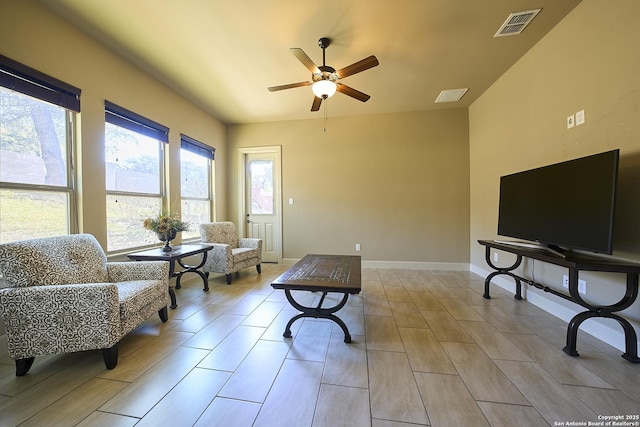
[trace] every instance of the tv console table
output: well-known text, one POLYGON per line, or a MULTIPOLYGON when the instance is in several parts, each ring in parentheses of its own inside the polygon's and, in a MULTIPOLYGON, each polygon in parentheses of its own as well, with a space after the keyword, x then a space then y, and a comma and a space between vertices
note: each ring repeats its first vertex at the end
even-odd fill
POLYGON ((516 246, 489 240, 478 240, 479 244, 485 246, 485 260, 492 269, 497 270, 488 275, 485 280, 484 299, 490 299, 489 288, 491 280, 498 275, 506 275, 512 277, 516 284, 516 290, 515 299, 522 300, 521 290, 523 281, 529 285, 578 304, 587 309, 573 317, 568 325, 566 343, 563 351, 572 356, 579 356, 576 347, 578 329, 585 320, 595 317, 601 317, 615 319, 623 328, 625 335, 625 353, 621 356, 631 362, 640 363, 637 352, 637 335, 632 325, 626 319, 614 313, 624 310, 632 305, 638 296, 638 286, 640 270, 640 264, 580 254, 569 253, 563 258, 540 249, 516 246), (626 291, 624 295, 617 303, 610 305, 595 305, 584 301, 578 291, 578 277, 580 271, 593 271, 626 274, 626 291), (512 271, 520 266, 523 257, 548 263, 567 268, 569 273, 569 280, 568 287, 569 295, 517 275, 512 271), (516 260, 510 267, 497 267, 492 261, 490 256, 492 248, 498 250, 511 253, 516 255, 516 260))

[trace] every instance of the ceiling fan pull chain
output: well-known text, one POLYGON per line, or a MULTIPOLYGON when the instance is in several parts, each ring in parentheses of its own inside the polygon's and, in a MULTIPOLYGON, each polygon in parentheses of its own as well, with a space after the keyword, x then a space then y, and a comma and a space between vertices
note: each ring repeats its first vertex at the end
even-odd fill
POLYGON ((328 104, 327 100, 325 100, 324 105, 324 128, 323 130, 326 134, 326 124, 328 115, 327 112, 327 104, 328 104))

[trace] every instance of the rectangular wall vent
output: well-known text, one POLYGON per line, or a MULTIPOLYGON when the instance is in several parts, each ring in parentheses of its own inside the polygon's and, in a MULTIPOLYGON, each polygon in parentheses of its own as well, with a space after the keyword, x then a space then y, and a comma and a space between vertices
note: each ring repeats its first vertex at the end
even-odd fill
POLYGON ((457 89, 443 90, 439 95, 435 101, 435 103, 454 102, 459 101, 462 97, 468 90, 468 88, 460 88, 462 89, 457 89))
POLYGON ((531 10, 513 13, 510 14, 506 20, 502 25, 494 36, 495 37, 499 37, 520 34, 533 19, 542 9, 534 9, 536 10, 531 10))

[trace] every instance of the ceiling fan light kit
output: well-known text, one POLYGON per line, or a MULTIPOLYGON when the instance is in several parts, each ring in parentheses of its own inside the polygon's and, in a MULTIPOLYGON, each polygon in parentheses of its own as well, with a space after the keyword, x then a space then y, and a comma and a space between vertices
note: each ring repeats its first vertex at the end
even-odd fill
POLYGON ((295 57, 312 73, 312 77, 311 81, 287 84, 279 86, 269 87, 269 91, 276 91, 298 87, 311 86, 314 96, 311 111, 318 111, 323 100, 330 98, 336 91, 366 103, 370 96, 337 81, 349 76, 379 65, 377 58, 372 55, 362 60, 336 71, 333 67, 327 66, 325 60, 325 49, 330 45, 331 39, 324 37, 318 40, 318 44, 323 52, 323 66, 317 66, 301 48, 291 48, 290 50, 295 57))
POLYGON ((312 90, 315 96, 322 99, 326 99, 332 96, 336 91, 337 86, 333 81, 329 80, 319 80, 314 82, 312 86, 312 90))

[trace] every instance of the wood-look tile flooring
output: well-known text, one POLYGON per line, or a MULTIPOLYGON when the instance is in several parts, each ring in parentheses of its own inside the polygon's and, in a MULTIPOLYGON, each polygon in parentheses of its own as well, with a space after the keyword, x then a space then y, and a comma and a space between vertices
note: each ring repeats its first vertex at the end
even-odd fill
MULTIPOLYGON (((210 278, 210 292, 204 292, 197 276, 185 281, 182 289, 176 290, 179 307, 170 311, 170 319, 165 325, 155 316, 122 340, 118 367, 105 371, 100 351, 38 357, 27 377, 14 377, 14 362, 5 354, 0 355, 0 426, 308 426, 540 426, 555 426, 570 422, 598 421, 598 415, 637 416, 640 412, 640 366, 621 359, 621 352, 580 331, 578 341, 579 359, 562 353, 567 324, 529 303, 515 300, 511 295, 494 286, 491 300, 482 299, 483 278, 468 272, 363 269, 363 293, 351 298, 339 314, 349 327, 354 342, 345 345, 341 328, 328 320, 300 319, 292 327, 293 339, 282 338, 286 323, 295 313, 282 292, 271 289, 270 282, 290 266, 264 264, 261 276, 250 268, 235 276, 233 285, 227 286, 222 275, 210 278)), ((311 301, 320 296, 309 292, 298 295, 311 301)))

